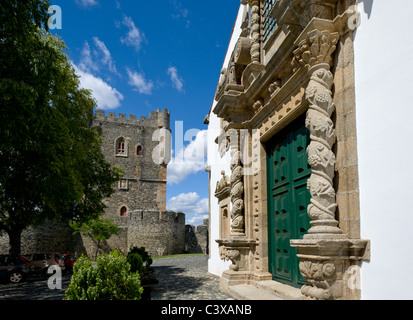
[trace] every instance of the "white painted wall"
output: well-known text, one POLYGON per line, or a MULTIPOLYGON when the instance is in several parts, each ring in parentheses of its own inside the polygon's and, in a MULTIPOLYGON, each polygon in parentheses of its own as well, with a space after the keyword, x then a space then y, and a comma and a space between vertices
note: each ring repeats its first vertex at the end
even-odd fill
POLYGON ((361 238, 371 240, 371 262, 362 264, 361 273, 361 287, 362 299, 413 299, 413 293, 413 167, 413 40, 413 20, 411 16, 413 9, 413 1, 399 0, 386 1, 382 0, 359 0, 359 10, 362 14, 361 24, 355 34, 355 75, 357 134, 358 146, 361 218, 361 238))
MULTIPOLYGON (((209 120, 207 144, 208 144, 208 165, 211 166, 210 199, 210 237, 211 241, 210 250, 210 258, 208 261, 208 272, 221 276, 223 271, 228 270, 231 263, 230 261, 223 261, 220 257, 218 244, 214 241, 219 238, 219 207, 218 200, 214 195, 216 187, 216 183, 222 178, 221 171, 225 169, 226 175, 230 176, 230 155, 228 151, 222 159, 219 155, 218 146, 215 142, 215 140, 220 133, 220 119, 211 111, 209 120)), ((241 33, 241 27, 243 10, 243 6, 241 4, 239 10, 225 59, 222 67, 227 67, 233 51, 241 33)), ((211 110, 215 109, 216 101, 214 100, 211 110)))

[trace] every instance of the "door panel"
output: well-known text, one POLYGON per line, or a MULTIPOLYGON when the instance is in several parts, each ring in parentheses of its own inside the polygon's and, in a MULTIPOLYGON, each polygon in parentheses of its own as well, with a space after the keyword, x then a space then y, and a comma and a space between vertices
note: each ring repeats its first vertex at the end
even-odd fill
POLYGON ((310 141, 308 130, 304 126, 306 117, 302 116, 281 132, 268 143, 267 148, 268 199, 269 269, 275 280, 287 283, 298 287, 305 283, 299 271, 297 253, 296 249, 290 247, 290 239, 301 239, 307 232, 310 227, 307 211, 311 196, 307 188, 307 181, 311 174, 311 169, 308 163, 308 157, 306 149, 310 141))

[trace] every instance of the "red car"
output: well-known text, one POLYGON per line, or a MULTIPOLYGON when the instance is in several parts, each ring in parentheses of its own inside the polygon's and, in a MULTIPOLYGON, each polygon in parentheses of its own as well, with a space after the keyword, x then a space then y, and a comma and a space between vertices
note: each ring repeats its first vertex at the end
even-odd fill
POLYGON ((78 260, 72 256, 67 254, 64 254, 62 255, 65 267, 65 270, 68 271, 72 272, 73 270, 74 263, 78 260))

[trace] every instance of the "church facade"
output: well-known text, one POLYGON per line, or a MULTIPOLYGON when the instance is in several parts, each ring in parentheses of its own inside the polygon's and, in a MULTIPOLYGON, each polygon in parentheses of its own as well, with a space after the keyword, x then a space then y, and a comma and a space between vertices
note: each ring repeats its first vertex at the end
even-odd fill
MULTIPOLYGON (((209 126, 208 155, 208 170, 210 174, 210 207, 211 235, 209 271, 221 276, 221 288, 236 296, 245 285, 263 289, 285 299, 351 299, 408 297, 409 291, 403 289, 405 276, 395 277, 385 286, 394 296, 386 295, 380 288, 385 280, 385 258, 390 251, 396 262, 413 257, 396 249, 398 244, 411 240, 408 230, 389 227, 386 208, 394 206, 392 198, 397 196, 380 196, 391 181, 407 179, 401 169, 394 169, 391 163, 380 160, 382 142, 395 143, 395 152, 402 152, 402 143, 407 137, 386 129, 395 118, 384 112, 389 94, 388 90, 374 91, 375 87, 383 87, 379 80, 393 74, 394 61, 408 56, 410 51, 391 49, 378 53, 372 49, 381 47, 375 42, 390 33, 384 26, 389 14, 393 13, 392 24, 405 30, 409 17, 393 4, 377 4, 372 1, 334 0, 250 0, 241 2, 211 110, 206 119, 209 126)), ((411 63, 405 63, 404 78, 391 77, 396 92, 403 92, 411 73, 411 63)), ((397 221, 412 222, 404 212, 410 206, 406 197, 397 203, 397 221)), ((393 112, 410 113, 402 95, 395 99, 401 103, 392 104, 393 112)), ((397 117, 406 135, 411 131, 408 122, 397 117)), ((391 41, 400 49, 402 42, 391 41)))

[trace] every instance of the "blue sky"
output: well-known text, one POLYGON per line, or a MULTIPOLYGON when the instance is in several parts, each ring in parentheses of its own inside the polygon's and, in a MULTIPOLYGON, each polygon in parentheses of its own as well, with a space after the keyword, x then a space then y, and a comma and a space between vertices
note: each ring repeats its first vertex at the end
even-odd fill
POLYGON ((152 1, 130 0, 56 0, 51 3, 60 7, 62 16, 62 28, 50 31, 62 37, 69 49, 68 54, 81 80, 82 86, 92 89, 99 108, 108 111, 148 117, 150 111, 165 108, 171 111, 171 120, 173 157, 185 160, 182 165, 173 160, 168 169, 167 208, 175 210, 180 210, 186 213, 187 223, 200 224, 208 212, 208 176, 204 169, 205 165, 200 157, 203 153, 206 126, 203 121, 211 106, 223 61, 239 5, 237 0, 213 0, 208 2, 197 0, 166 0, 152 1), (181 126, 187 140, 175 145, 175 125, 181 126), (184 148, 178 148, 182 143, 184 148))

